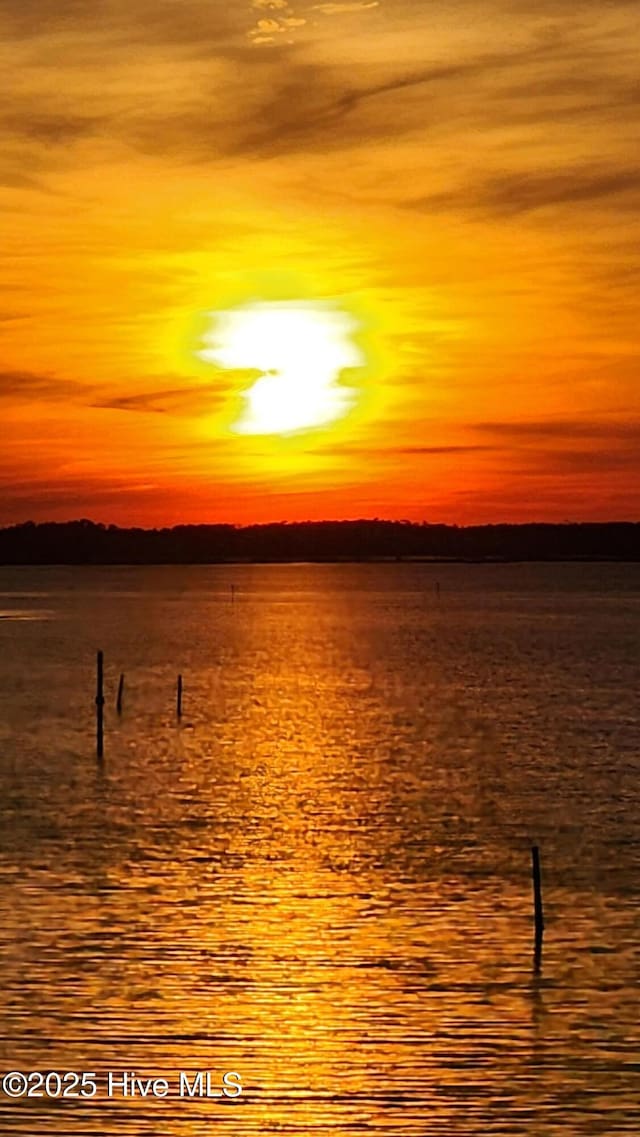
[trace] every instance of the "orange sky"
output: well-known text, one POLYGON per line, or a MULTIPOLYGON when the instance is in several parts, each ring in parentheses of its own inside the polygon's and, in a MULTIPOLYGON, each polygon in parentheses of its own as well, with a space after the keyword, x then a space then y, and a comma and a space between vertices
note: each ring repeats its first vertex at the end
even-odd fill
POLYGON ((521 0, 349 0, 312 4, 272 0, 0 0, 0 65, 5 78, 0 165, 0 406, 2 419, 0 523, 81 517, 132 525, 370 516, 456 522, 638 518, 640 478, 639 287, 640 211, 638 61, 640 35, 636 4, 521 0), (198 356, 211 314, 250 302, 301 301, 329 305, 353 318, 364 362, 339 377, 357 393, 353 407, 339 422, 285 436, 235 433, 229 427, 258 371, 220 367, 198 356))

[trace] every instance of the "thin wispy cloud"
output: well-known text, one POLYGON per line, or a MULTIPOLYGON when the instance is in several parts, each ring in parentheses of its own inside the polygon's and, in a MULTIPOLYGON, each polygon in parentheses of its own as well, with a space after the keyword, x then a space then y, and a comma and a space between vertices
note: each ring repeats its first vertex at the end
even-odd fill
POLYGON ((192 417, 197 414, 214 412, 224 396, 212 386, 205 387, 201 384, 197 386, 186 386, 142 392, 126 395, 111 395, 103 394, 90 402, 91 407, 131 412, 141 414, 160 414, 192 417))
POLYGON ((629 421, 623 418, 605 419, 598 420, 570 419, 560 419, 507 422, 491 422, 475 424, 473 429, 497 438, 507 439, 513 442, 527 440, 538 442, 542 439, 559 439, 568 442, 575 440, 596 440, 607 443, 615 442, 620 443, 640 444, 640 421, 629 421))
POLYGON ((312 5, 312 10, 321 12, 325 15, 338 15, 347 14, 364 11, 379 7, 379 0, 345 0, 342 2, 336 1, 312 5))
POLYGON ((79 382, 61 379, 60 377, 51 375, 39 375, 28 372, 10 371, 0 371, 0 399, 28 403, 35 399, 59 401, 71 398, 82 398, 86 393, 86 388, 79 382))
POLYGON ((444 193, 406 204, 427 210, 476 210, 507 218, 534 211, 559 206, 588 207, 591 203, 610 198, 616 198, 616 208, 637 209, 640 192, 640 170, 636 167, 614 169, 591 164, 541 172, 535 169, 514 174, 506 173, 462 191, 444 193))

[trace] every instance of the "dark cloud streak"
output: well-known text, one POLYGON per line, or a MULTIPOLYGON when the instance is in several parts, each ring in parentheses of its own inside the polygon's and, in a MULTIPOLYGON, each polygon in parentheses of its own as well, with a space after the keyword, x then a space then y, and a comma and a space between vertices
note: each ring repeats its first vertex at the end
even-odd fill
POLYGON ((625 421, 620 419, 551 419, 508 422, 483 422, 473 424, 473 430, 492 435, 496 439, 501 439, 512 444, 528 440, 553 439, 557 438, 565 440, 580 439, 599 440, 605 442, 627 442, 640 444, 640 421, 634 420, 625 421))
POLYGON ((0 371, 0 399, 8 399, 15 402, 30 402, 37 399, 55 401, 66 401, 70 399, 76 401, 86 393, 87 388, 80 383, 73 381, 61 379, 55 376, 35 374, 27 371, 11 370, 0 371))
POLYGON ((212 412, 217 409, 224 396, 210 387, 192 385, 124 396, 110 395, 101 398, 89 404, 95 408, 128 411, 140 413, 154 413, 190 416, 199 412, 212 412))
POLYGON ((40 375, 29 372, 7 370, 0 373, 0 401, 7 400, 13 403, 31 403, 37 401, 53 403, 69 403, 94 409, 115 410, 145 414, 156 413, 188 417, 200 413, 210 413, 217 409, 225 395, 223 391, 210 385, 195 384, 161 388, 123 395, 107 389, 104 384, 83 383, 50 375, 40 375))
MULTIPOLYGON (((584 164, 541 172, 532 169, 515 174, 507 173, 446 193, 406 202, 409 207, 429 211, 448 210, 478 212, 506 218, 551 207, 569 205, 579 206, 612 197, 628 198, 627 207, 632 210, 637 203, 640 192, 640 170, 637 166, 619 169, 584 164)), ((619 208, 626 203, 618 202, 619 208)))

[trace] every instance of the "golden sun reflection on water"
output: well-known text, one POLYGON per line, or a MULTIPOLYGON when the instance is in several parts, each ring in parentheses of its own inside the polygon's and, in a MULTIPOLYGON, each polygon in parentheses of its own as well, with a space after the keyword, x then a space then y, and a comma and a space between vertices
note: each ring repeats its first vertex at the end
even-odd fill
MULTIPOLYGON (((262 1133, 470 1134, 631 1134, 637 1105, 635 988, 638 914, 630 900, 633 785, 619 765, 616 814, 607 809, 607 780, 600 777, 601 751, 590 753, 569 693, 585 679, 588 654, 601 660, 589 697, 602 716, 614 695, 631 689, 634 632, 624 602, 603 604, 601 636, 591 606, 588 624, 564 595, 547 640, 541 623, 536 647, 520 654, 521 610, 551 603, 546 592, 507 602, 472 592, 435 605, 426 587, 371 588, 368 568, 233 569, 239 593, 229 605, 227 570, 192 570, 188 590, 146 588, 63 596, 58 626, 28 624, 30 640, 14 640, 13 669, 29 660, 41 702, 39 722, 22 725, 20 756, 2 749, 2 938, 4 990, 0 1003, 3 1068, 129 1070, 175 1080, 177 1071, 240 1071, 245 1091, 240 1101, 100 1099, 86 1104, 0 1101, 0 1121, 13 1134, 204 1137, 215 1123, 241 1137, 262 1133), (104 643, 109 691, 125 657, 130 674, 122 720, 108 708, 107 761, 102 774, 86 759, 91 719, 76 727, 91 678, 85 648, 97 633, 104 643), (548 924, 543 976, 532 979, 529 838, 534 830, 543 848, 548 924), (185 713, 178 727, 171 706, 177 659, 185 673, 185 713), (593 860, 576 845, 580 826, 589 817, 593 860), (558 783, 565 797, 556 807, 548 788, 558 783)), ((617 729, 616 754, 632 742, 633 725, 617 729)), ((12 690, 12 716, 20 715, 20 692, 12 690)))

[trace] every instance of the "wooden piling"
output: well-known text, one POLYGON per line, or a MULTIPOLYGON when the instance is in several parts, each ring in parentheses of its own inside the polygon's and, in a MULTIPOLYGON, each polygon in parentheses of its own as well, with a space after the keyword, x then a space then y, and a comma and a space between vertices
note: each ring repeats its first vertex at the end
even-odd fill
POLYGON ((536 973, 541 969, 544 922, 541 883, 540 859, 538 846, 532 846, 532 873, 534 908, 534 927, 535 931, 534 948, 534 969, 536 973))
POLYGON ((104 677, 103 655, 103 651, 97 651, 97 685, 95 702, 96 706, 96 751, 98 760, 102 761, 104 754, 104 677))
POLYGON ((182 676, 183 675, 179 674, 177 680, 177 696, 176 709, 177 717, 180 718, 182 714, 182 703, 183 683, 182 676))
POLYGON ((123 673, 120 674, 117 696, 116 705, 117 714, 118 712, 119 716, 122 712, 122 706, 124 686, 124 681, 125 677, 123 673))

